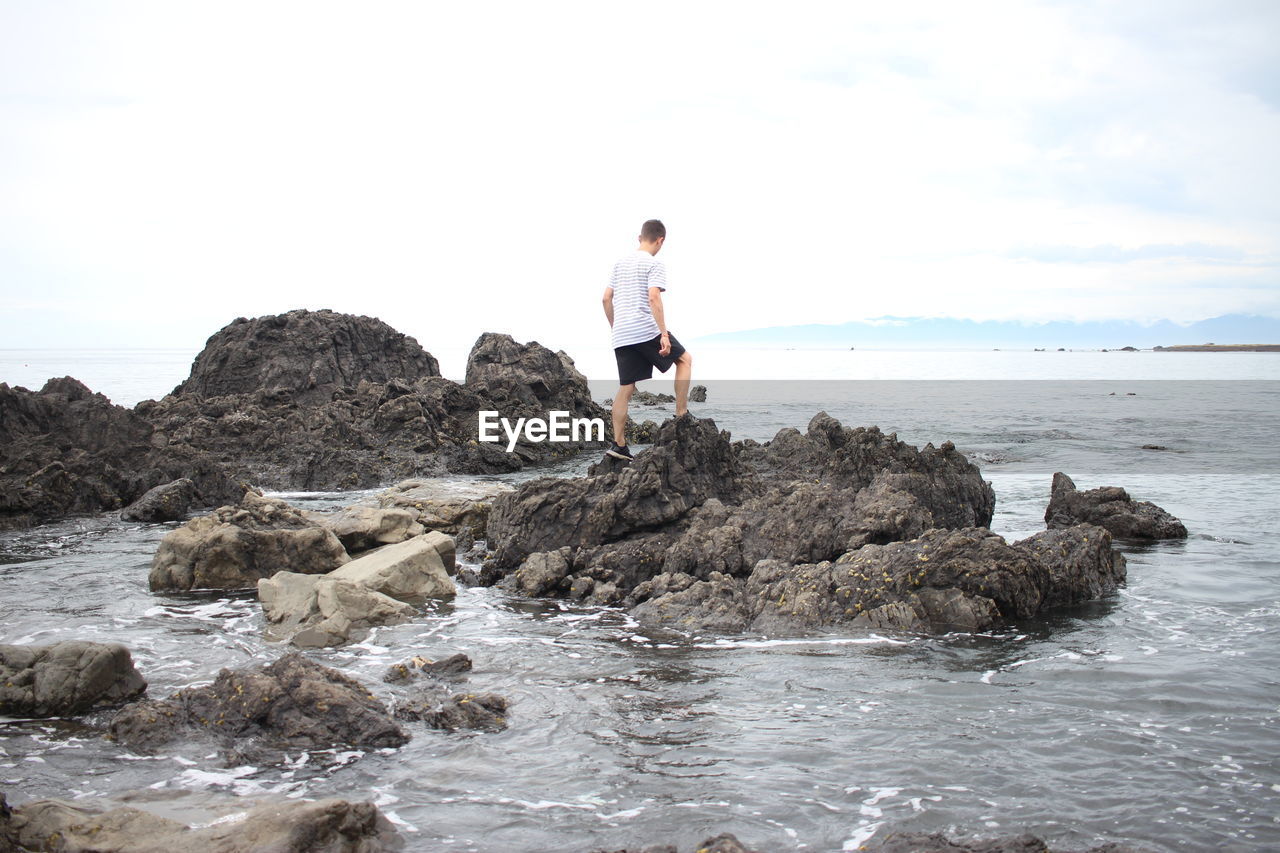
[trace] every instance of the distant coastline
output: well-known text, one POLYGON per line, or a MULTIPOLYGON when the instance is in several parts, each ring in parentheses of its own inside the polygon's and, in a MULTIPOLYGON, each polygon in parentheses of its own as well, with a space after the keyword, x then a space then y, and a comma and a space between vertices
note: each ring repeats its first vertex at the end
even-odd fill
POLYGON ((1210 343, 1209 344, 1161 346, 1153 347, 1153 351, 1158 352, 1280 352, 1280 344, 1238 344, 1222 345, 1210 343))

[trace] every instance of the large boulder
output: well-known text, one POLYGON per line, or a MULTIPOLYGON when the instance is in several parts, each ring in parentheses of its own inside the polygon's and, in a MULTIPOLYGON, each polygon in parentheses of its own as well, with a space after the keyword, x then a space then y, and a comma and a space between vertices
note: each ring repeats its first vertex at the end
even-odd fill
POLYGON ((487 332, 478 338, 468 356, 465 378, 468 389, 505 409, 522 404, 543 412, 556 409, 581 413, 596 413, 597 407, 591 397, 585 376, 578 371, 572 359, 564 351, 553 352, 537 342, 519 344, 510 335, 487 332))
POLYGON ((1188 532, 1182 522, 1155 504, 1145 501, 1134 501, 1124 489, 1119 487, 1105 487, 1082 491, 1077 490, 1075 483, 1063 472, 1054 473, 1051 488, 1051 499, 1045 514, 1046 526, 1051 529, 1065 528, 1077 524, 1090 524, 1105 528, 1115 537, 1125 539, 1150 540, 1186 538, 1188 532))
POLYGON ((260 580, 281 571, 314 574, 327 573, 348 562, 349 557, 333 531, 314 522, 282 500, 269 498, 249 490, 237 506, 224 506, 209 515, 196 518, 165 536, 153 558, 149 581, 151 591, 186 591, 194 589, 231 589, 254 588, 260 580))
POLYGON ((84 713, 95 708, 121 704, 145 692, 147 684, 133 664, 129 650, 124 645, 77 641, 68 641, 44 646, 0 645, 0 714, 29 717, 63 716, 84 713))
POLYGON ((325 576, 280 572, 271 578, 258 581, 258 593, 268 625, 267 634, 270 639, 285 640, 301 648, 337 646, 364 637, 370 627, 404 623, 416 615, 416 608, 352 581, 325 576))
POLYGON ((199 496, 194 483, 190 478, 181 478, 172 482, 155 487, 149 490, 140 498, 120 512, 122 520, 145 522, 163 522, 183 520, 199 496))
POLYGON ((449 574, 455 567, 455 549, 453 539, 441 533, 432 531, 406 541, 378 549, 356 559, 331 572, 328 577, 332 579, 350 581, 398 600, 416 602, 431 598, 449 597, 456 594, 456 587, 449 574))
POLYGON ((348 553, 352 554, 407 540, 424 533, 426 529, 409 510, 397 508, 383 509, 372 507, 353 505, 333 513, 308 512, 305 516, 333 531, 348 553))
POLYGON ((1127 558, 1112 548, 1112 537, 1106 529, 1085 524, 1062 529, 1047 530, 1020 541, 1016 544, 1035 556, 1049 571, 1049 580, 1042 606, 1047 607, 1080 603, 1098 599, 1114 591, 1125 581, 1127 574, 1127 558))
POLYGON ((294 310, 284 314, 248 319, 240 317, 211 337, 193 363, 189 378, 176 388, 173 394, 209 397, 266 392, 304 404, 328 403, 336 390, 356 386, 362 381, 383 383, 393 380, 410 381, 440 375, 438 362, 414 340, 375 318, 322 311, 294 310))
POLYGON ((267 665, 220 671, 212 684, 180 690, 167 700, 138 702, 118 710, 110 722, 110 736, 124 745, 137 748, 154 748, 194 729, 221 739, 255 737, 280 747, 318 749, 342 745, 382 748, 403 746, 410 738, 365 687, 339 671, 318 664, 292 652, 267 665))
MULTIPOLYGON (((145 809, 106 800, 72 802, 54 799, 33 801, 14 809, 13 825, 21 845, 29 850, 56 850, 62 853, 100 853, 114 851, 133 853, 172 853, 175 849, 217 853, 379 853, 402 850, 404 844, 388 821, 371 802, 350 802, 339 799, 246 802, 240 799, 212 811, 221 814, 190 825, 145 809)), ((176 805, 168 800, 164 811, 172 813, 176 805)))

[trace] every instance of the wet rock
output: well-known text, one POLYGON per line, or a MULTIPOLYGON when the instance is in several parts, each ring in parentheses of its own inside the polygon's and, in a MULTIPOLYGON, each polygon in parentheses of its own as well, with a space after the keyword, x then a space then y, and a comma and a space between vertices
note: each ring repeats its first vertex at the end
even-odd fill
POLYGON ((1179 520, 1158 506, 1146 501, 1133 501, 1125 490, 1119 487, 1105 487, 1084 491, 1077 490, 1075 483, 1065 474, 1058 472, 1053 477, 1050 502, 1045 513, 1046 525, 1051 529, 1069 527, 1076 524, 1091 524, 1105 528, 1115 537, 1126 539, 1152 540, 1186 538, 1187 530, 1179 520))
POLYGON ((414 607, 352 581, 325 576, 280 572, 271 578, 258 581, 258 593, 268 625, 268 639, 285 640, 301 648, 315 648, 339 645, 365 637, 368 628, 403 623, 418 614, 414 607))
POLYGON ((212 336, 195 360, 189 378, 176 388, 173 394, 213 397, 264 392, 303 404, 328 403, 336 390, 357 386, 362 381, 377 383, 399 380, 407 382, 440 375, 437 361, 414 340, 375 318, 322 311, 294 310, 284 314, 249 319, 239 318, 212 336))
POLYGON ((148 685, 133 664, 129 650, 123 645, 76 641, 69 641, 43 646, 0 645, 0 713, 13 716, 44 717, 80 714, 96 708, 120 704, 144 693, 148 685))
POLYGON ((18 845, 18 837, 17 830, 12 821, 12 815, 3 793, 0 793, 0 853, 18 853, 21 849, 18 845))
POLYGON ((350 581, 401 601, 419 602, 428 598, 450 597, 456 594, 456 588, 448 572, 455 567, 455 551, 453 539, 443 534, 433 531, 400 543, 383 547, 362 556, 329 573, 328 578, 350 581))
POLYGON ((349 506, 333 514, 305 513, 308 518, 333 531, 348 553, 352 555, 386 545, 398 543, 420 535, 427 529, 418 522, 415 514, 403 509, 382 509, 360 506, 349 506))
POLYGON ((163 702, 136 703, 119 710, 110 723, 111 737, 132 748, 154 748, 186 730, 201 730, 219 739, 258 738, 281 747, 315 749, 344 745, 380 748, 402 746, 410 736, 394 722, 385 709, 362 685, 338 671, 313 662, 294 652, 268 665, 220 671, 212 685, 182 689, 163 702))
POLYGON ((663 423, 655 446, 622 471, 579 479, 542 479, 523 484, 518 490, 495 499, 488 527, 488 539, 496 548, 493 564, 502 569, 514 568, 530 555, 564 546, 577 547, 596 545, 675 521, 710 498, 736 498, 742 490, 739 465, 729 446, 727 434, 720 433, 712 420, 699 420, 687 415, 663 423))
POLYGON ((128 521, 151 522, 177 521, 184 519, 197 499, 197 493, 194 482, 188 478, 182 478, 172 482, 152 488, 136 501, 121 511, 121 518, 128 521))
POLYGON ((391 666, 383 678, 386 683, 397 684, 410 682, 419 675, 438 679, 451 678, 463 675, 471 670, 473 666, 471 659, 465 654, 457 653, 438 660, 434 660, 421 655, 416 656, 405 662, 391 666))
POLYGON ((498 694, 490 693, 456 693, 439 701, 428 694, 399 704, 394 714, 400 720, 425 722, 429 727, 451 731, 467 730, 498 731, 506 728, 507 700, 498 694))
POLYGON ((689 393, 688 401, 701 403, 706 402, 707 396, 707 390, 706 386, 699 384, 691 387, 689 393))
MULTIPOLYGON (((708 838, 694 848, 692 853, 757 853, 757 851, 744 845, 732 833, 723 833, 714 837, 708 838)), ((676 845, 650 845, 642 848, 638 847, 631 847, 607 851, 602 848, 591 853, 680 853, 676 845)))
MULTIPOLYGON (((953 840, 942 833, 899 832, 889 834, 881 839, 870 842, 862 848, 870 853, 1055 853, 1041 838, 1028 834, 967 841, 953 840)), ((1144 853, 1141 849, 1126 845, 1109 843, 1091 848, 1084 853, 1144 853)), ((1062 848, 1057 848, 1060 853, 1068 853, 1062 848)))
POLYGON ((74 378, 50 379, 38 393, 0 383, 0 529, 20 528, 69 515, 118 510, 140 499, 150 488, 186 477, 194 483, 200 503, 214 503, 236 498, 244 489, 230 469, 204 448, 169 448, 155 436, 152 424, 135 412, 112 404, 104 395, 96 394, 74 378))
POLYGON ((673 395, 638 390, 633 393, 630 401, 632 404, 648 406, 654 406, 665 404, 674 403, 676 399, 673 395))
POLYGON ((1077 525, 1072 527, 1045 531, 1018 542, 1017 546, 1031 552, 1049 570, 1049 581, 1042 606, 1046 607, 1079 603, 1098 599, 1114 591, 1126 580, 1127 572, 1125 556, 1112 548, 1112 538, 1106 529, 1090 525, 1077 525))
POLYGON ((88 801, 36 800, 14 810, 13 824, 22 847, 33 850, 57 850, 63 853, 100 853, 104 851, 127 851, 131 853, 171 853, 175 850, 208 851, 212 853, 249 853, 256 850, 277 853, 377 853, 402 850, 404 845, 392 826, 372 803, 329 799, 314 801, 239 802, 219 809, 221 816, 189 825, 132 805, 119 805, 112 801, 88 801))
POLYGON ((415 519, 427 529, 439 531, 457 537, 468 534, 474 539, 484 539, 492 502, 497 496, 512 491, 512 486, 496 481, 473 481, 413 479, 398 483, 375 497, 378 506, 402 509, 414 514, 415 519))
POLYGON ((258 581, 281 571, 317 574, 329 572, 348 562, 349 557, 332 531, 315 523, 282 500, 267 498, 251 491, 245 494, 238 506, 222 506, 210 515, 196 518, 165 536, 153 559, 149 580, 151 591, 184 591, 194 589, 235 589, 256 587, 258 581))

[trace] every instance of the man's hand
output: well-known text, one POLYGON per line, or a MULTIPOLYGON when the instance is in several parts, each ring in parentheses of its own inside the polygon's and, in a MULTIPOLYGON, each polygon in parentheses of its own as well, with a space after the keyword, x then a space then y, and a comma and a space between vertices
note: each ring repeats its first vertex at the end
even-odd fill
POLYGON ((662 332, 660 338, 659 354, 664 357, 668 356, 671 351, 671 345, 668 332, 662 332))

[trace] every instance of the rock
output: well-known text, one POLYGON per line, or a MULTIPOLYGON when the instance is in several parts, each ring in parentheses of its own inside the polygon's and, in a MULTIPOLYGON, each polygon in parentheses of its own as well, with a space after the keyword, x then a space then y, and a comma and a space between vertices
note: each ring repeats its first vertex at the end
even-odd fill
MULTIPOLYGON (((694 849, 693 853, 757 853, 757 851, 746 847, 731 832, 722 834, 706 839, 694 849)), ((591 853, 679 853, 677 846, 664 844, 646 846, 642 848, 629 848, 610 850, 596 850, 591 853)))
POLYGON ((1076 524, 1090 524, 1103 527, 1117 538, 1147 540, 1186 538, 1187 530, 1179 520, 1158 506, 1146 501, 1134 502, 1125 490, 1119 487, 1106 487, 1083 491, 1078 491, 1073 480, 1059 471, 1053 477, 1050 502, 1045 513, 1047 528, 1054 529, 1069 527, 1076 524))
POLYGON ((360 557, 329 573, 328 578, 350 581, 398 600, 418 602, 428 598, 448 597, 456 594, 456 588, 447 571, 454 568, 454 544, 452 538, 433 531, 404 542, 384 547, 360 557))
POLYGON ((45 646, 0 645, 0 713, 13 716, 34 717, 66 716, 84 713, 96 708, 120 704, 146 692, 146 682, 134 666, 129 650, 123 645, 76 641, 67 641, 45 646))
POLYGON ((348 553, 353 554, 386 545, 398 543, 420 535, 427 529, 418 522, 415 514, 407 510, 395 508, 387 509, 359 506, 349 506, 333 514, 305 513, 308 518, 333 531, 348 553))
POLYGON ((397 624, 410 620, 418 614, 415 608, 352 581, 325 576, 280 572, 271 578, 258 581, 258 593, 268 625, 268 638, 288 641, 301 648, 314 648, 340 645, 355 639, 362 639, 369 627, 397 624))
MULTIPOLYGON (((14 810, 13 824, 21 844, 31 850, 57 850, 66 853, 100 853, 104 851, 127 851, 131 853, 171 853, 175 850, 207 851, 211 853, 250 853, 257 850, 278 853, 379 853, 403 849, 403 843, 390 823, 372 803, 329 799, 312 802, 299 800, 227 803, 199 823, 189 825, 131 805, 119 805, 112 801, 35 800, 14 810)), ((172 811, 173 803, 165 802, 166 811, 172 811)))
POLYGON ((315 574, 327 573, 348 562, 349 557, 332 531, 312 521, 282 500, 267 498, 251 491, 246 493, 238 506, 223 506, 210 515, 196 518, 165 536, 153 558, 149 582, 152 591, 185 591, 193 589, 235 589, 256 587, 258 581, 281 571, 315 574))
POLYGON ((1049 581, 1042 606, 1047 607, 1079 603, 1098 599, 1116 590, 1126 579, 1127 572, 1125 555, 1113 550, 1111 536, 1106 529, 1090 525, 1078 525, 1068 528, 1045 531, 1018 542, 1017 546, 1031 552, 1049 570, 1049 581))
POLYGON ((194 729, 224 740, 254 737, 284 748, 319 749, 342 745, 379 748, 402 746, 410 736, 394 723, 385 708, 362 685, 336 670, 319 665, 294 652, 268 665, 220 671, 212 685, 182 689, 166 700, 134 703, 119 710, 109 724, 110 737, 131 748, 152 749, 194 729))
POLYGON ((691 387, 689 393, 688 401, 701 403, 706 402, 707 396, 707 390, 706 386, 699 384, 691 387))
POLYGON ((121 519, 130 521, 151 522, 177 521, 184 519, 197 499, 197 494, 194 482, 188 478, 182 478, 172 482, 152 488, 136 501, 121 511, 121 519))
POLYGON ((465 654, 457 653, 438 660, 434 660, 418 655, 403 663, 396 664, 389 668, 383 679, 385 683, 396 684, 410 682, 417 674, 434 678, 449 678, 462 675, 470 671, 473 665, 471 659, 465 654))
POLYGON ((496 548, 494 563, 498 568, 514 568, 530 555, 564 546, 577 547, 597 545, 678 520, 711 497, 734 498, 741 492, 740 467, 729 445, 727 434, 720 433, 712 420, 699 420, 687 415, 663 423, 654 447, 620 472, 578 479, 539 479, 495 499, 488 526, 488 539, 496 548))
POLYGON ((21 849, 18 844, 18 837, 17 828, 13 825, 11 812, 6 801, 4 794, 0 791, 0 853, 21 853, 21 849))
POLYGON ((473 539, 486 539, 488 520, 493 499, 513 490, 511 486, 497 481, 474 481, 413 479, 398 483, 374 498, 378 506, 399 508, 414 514, 416 520, 428 529, 438 531, 457 537, 469 532, 473 539))
POLYGON ((38 393, 0 383, 0 529, 24 527, 69 515, 118 510, 138 500, 152 487, 186 477, 194 483, 200 501, 211 503, 234 498, 244 490, 229 468, 203 448, 171 448, 156 438, 153 426, 137 413, 111 403, 104 395, 96 394, 73 378, 50 379, 38 393))
POLYGON ((456 693, 441 701, 425 698, 404 702, 397 707, 394 715, 399 719, 409 721, 422 721, 433 728, 455 731, 466 729, 471 730, 498 731, 506 728, 507 699, 497 694, 489 693, 456 693))
POLYGON ((565 411, 603 413, 591 398, 585 376, 578 371, 572 359, 562 351, 554 353, 537 342, 520 344, 507 334, 484 333, 477 340, 468 356, 465 379, 469 390, 496 404, 506 417, 514 417, 506 411, 523 404, 543 413, 556 409, 565 411))
MULTIPOLYGON (((873 841, 861 848, 869 853, 1054 853, 1043 840, 1030 834, 972 841, 953 841, 942 833, 904 832, 895 832, 873 841)), ((1119 844, 1105 844, 1088 849, 1085 853, 1142 853, 1141 849, 1119 844)), ((1062 853, 1067 853, 1063 848, 1057 848, 1062 853)))
POLYGON ((663 404, 674 403, 676 399, 673 395, 637 390, 632 395, 630 402, 636 405, 655 406, 663 404))
POLYGON ((194 361, 189 378, 176 388, 173 394, 208 397, 265 392, 300 404, 330 403, 336 390, 354 387, 362 381, 381 383, 397 380, 408 382, 441 375, 437 361, 414 340, 375 318, 322 311, 296 310, 283 314, 252 319, 239 318, 212 336, 194 361))

